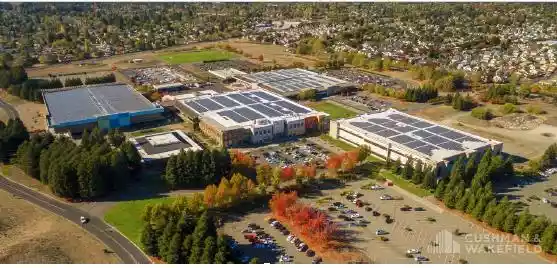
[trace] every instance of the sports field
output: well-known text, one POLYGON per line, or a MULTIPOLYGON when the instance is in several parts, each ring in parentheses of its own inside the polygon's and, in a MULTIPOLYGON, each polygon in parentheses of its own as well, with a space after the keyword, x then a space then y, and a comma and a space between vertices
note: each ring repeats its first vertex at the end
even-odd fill
POLYGON ((331 119, 348 118, 353 117, 357 115, 357 113, 351 110, 347 109, 343 107, 329 102, 324 102, 323 101, 319 102, 309 103, 308 106, 316 110, 327 113, 330 115, 331 119))
POLYGON ((203 50, 199 51, 195 51, 183 52, 170 53, 157 56, 166 62, 170 64, 179 64, 196 62, 209 61, 226 60, 232 58, 234 54, 226 51, 210 50, 203 50))

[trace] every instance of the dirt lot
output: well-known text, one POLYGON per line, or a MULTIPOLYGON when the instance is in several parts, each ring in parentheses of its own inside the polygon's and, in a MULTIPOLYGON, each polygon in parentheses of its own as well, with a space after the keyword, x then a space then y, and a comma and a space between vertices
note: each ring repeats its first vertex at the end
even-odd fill
POLYGON ((44 130, 46 127, 46 121, 45 117, 46 113, 46 108, 44 104, 31 102, 12 96, 5 92, 0 93, 0 98, 11 104, 17 110, 19 114, 21 119, 26 127, 29 131, 40 130, 44 130))
POLYGON ((120 263, 119 258, 112 254, 104 254, 105 246, 79 227, 61 218, 48 213, 26 202, 0 190, 0 206, 2 213, 0 213, 0 263, 120 263))
POLYGON ((307 66, 314 66, 316 59, 311 57, 300 57, 285 51, 285 48, 282 46, 276 45, 258 44, 240 40, 233 40, 227 43, 234 48, 239 49, 247 53, 251 54, 252 57, 257 57, 260 55, 264 55, 264 62, 271 62, 275 59, 278 64, 285 65, 289 65, 296 61, 304 63, 307 66))
MULTIPOLYGON (((361 190, 360 187, 371 181, 361 181, 353 183, 342 189, 325 190, 321 196, 305 201, 315 203, 319 198, 332 197, 331 202, 340 201, 350 209, 354 210, 364 217, 361 218, 370 222, 366 227, 342 227, 355 232, 352 245, 362 250, 376 263, 416 263, 413 259, 405 256, 406 250, 413 248, 420 249, 422 255, 430 259, 429 263, 458 263, 460 258, 471 263, 546 263, 546 261, 533 252, 522 252, 523 247, 505 242, 493 242, 483 236, 488 234, 486 230, 451 213, 421 204, 391 188, 383 190, 361 190), (339 194, 346 189, 357 191, 363 194, 360 200, 370 203, 370 207, 382 214, 389 214, 394 220, 393 224, 386 224, 384 216, 373 216, 372 212, 367 212, 362 208, 358 208, 339 194), (398 209, 406 204, 423 207, 427 211, 413 211, 403 212, 398 209), (389 233, 385 235, 390 241, 381 241, 375 233, 376 229, 383 229, 389 233), (388 194, 395 197, 401 196, 406 200, 378 200, 382 194, 388 194), (485 252, 484 246, 491 247, 493 252, 485 252), (453 234, 457 228, 462 235, 458 236, 453 234), (434 218, 435 222, 427 221, 427 217, 434 218), (430 245, 431 241, 437 242, 438 246, 430 245)), ((337 218, 340 212, 329 213, 333 218, 337 218)), ((322 209, 327 209, 328 204, 321 204, 322 209)))

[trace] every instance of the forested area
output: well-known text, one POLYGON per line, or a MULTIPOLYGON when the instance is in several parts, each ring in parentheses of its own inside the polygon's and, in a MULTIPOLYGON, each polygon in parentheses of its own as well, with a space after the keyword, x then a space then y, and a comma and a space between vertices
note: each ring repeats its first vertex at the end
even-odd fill
POLYGON ((18 118, 19 119, 9 119, 7 123, 0 121, 0 162, 7 162, 11 157, 17 150, 19 145, 25 142, 29 138, 29 134, 22 121, 18 118))
POLYGON ((223 150, 181 151, 179 154, 172 156, 167 161, 164 179, 169 186, 173 189, 189 187, 204 187, 211 184, 218 184, 223 177, 228 177, 231 171, 232 160, 228 151, 225 149, 223 150))
POLYGON ((102 196, 114 190, 122 189, 141 168, 141 158, 133 144, 129 142, 125 142, 122 134, 114 132, 108 137, 96 127, 92 132, 84 131, 80 145, 65 137, 54 138, 48 133, 35 135, 29 140, 24 142, 18 149, 13 161, 24 171, 29 175, 40 180, 44 184, 48 185, 57 196, 75 200, 83 199, 88 200, 102 196))
POLYGON ((157 257, 169 264, 217 264, 234 263, 235 261, 232 257, 231 250, 227 243, 226 238, 222 235, 217 234, 216 225, 216 221, 211 212, 204 209, 200 195, 195 194, 192 198, 181 197, 175 200, 173 204, 169 205, 163 204, 149 205, 145 208, 142 218, 144 226, 142 231, 141 240, 142 247, 148 255, 157 257))

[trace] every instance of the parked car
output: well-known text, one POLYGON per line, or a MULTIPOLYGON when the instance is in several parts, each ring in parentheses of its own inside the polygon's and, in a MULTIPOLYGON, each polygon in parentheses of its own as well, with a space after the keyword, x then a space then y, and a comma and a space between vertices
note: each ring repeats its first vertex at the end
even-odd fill
POLYGON ((408 249, 407 252, 409 254, 419 254, 420 252, 420 250, 418 249, 408 249))
POLYGON ((414 211, 424 211, 426 210, 422 207, 416 207, 415 206, 414 211))
POLYGON ((364 204, 363 201, 359 200, 357 200, 355 204, 356 204, 357 207, 363 207, 364 204))
POLYGON ((277 220, 273 218, 270 218, 266 221, 270 224, 275 221, 277 220))
POLYGON ((411 211, 412 208, 410 206, 406 205, 405 205, 399 209, 401 210, 399 211, 411 211))
POLYGON ((384 230, 380 229, 379 229, 377 230, 376 230, 375 234, 378 235, 384 235, 388 234, 388 232, 384 230))
POLYGON ((374 210, 370 207, 365 207, 365 211, 367 211, 368 212, 374 210))
POLYGON ((286 239, 288 242, 289 242, 296 238, 294 235, 288 235, 286 239))
POLYGON ((385 188, 379 185, 374 185, 370 187, 372 188, 370 189, 375 190, 381 190, 385 188))
POLYGON ((360 214, 356 213, 352 214, 351 213, 349 217, 352 218, 358 218, 362 217, 360 214))
POLYGON ((380 195, 380 200, 392 200, 393 198, 392 196, 388 195, 382 195, 381 197, 380 195))
POLYGON ((427 261, 428 261, 428 258, 424 256, 420 255, 417 256, 413 259, 418 262, 427 261))
POLYGON ((306 256, 311 257, 315 256, 315 252, 313 250, 309 249, 306 251, 306 256))
POLYGON ((322 262, 322 258, 320 257, 316 257, 312 260, 312 264, 320 264, 322 262))

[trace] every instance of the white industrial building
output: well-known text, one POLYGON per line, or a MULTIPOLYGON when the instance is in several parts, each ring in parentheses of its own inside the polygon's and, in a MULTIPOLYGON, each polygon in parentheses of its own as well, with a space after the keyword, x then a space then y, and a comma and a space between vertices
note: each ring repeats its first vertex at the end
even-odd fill
POLYGON ((482 152, 489 148, 495 153, 500 153, 503 146, 502 142, 484 138, 426 120, 392 109, 383 112, 370 114, 364 114, 354 118, 331 121, 330 136, 356 146, 365 145, 370 147, 372 154, 383 159, 390 159, 395 162, 398 158, 404 164, 410 156, 415 160, 419 159, 423 163, 436 168, 437 176, 442 176, 446 174, 456 159, 461 155, 468 156, 475 152, 482 152))
POLYGON ((169 158, 170 156, 178 154, 181 150, 188 151, 198 151, 204 149, 182 131, 178 130, 168 132, 151 134, 129 139, 135 146, 144 162, 150 162, 154 160, 159 160, 169 158))
POLYGON ((250 144, 267 143, 278 137, 295 136, 302 135, 308 132, 328 130, 329 120, 328 114, 311 109, 276 94, 262 90, 250 90, 246 91, 231 92, 210 96, 201 96, 193 98, 177 100, 176 106, 186 114, 199 117, 200 121, 200 129, 207 135, 215 140, 220 145, 224 147, 242 144, 250 144))

